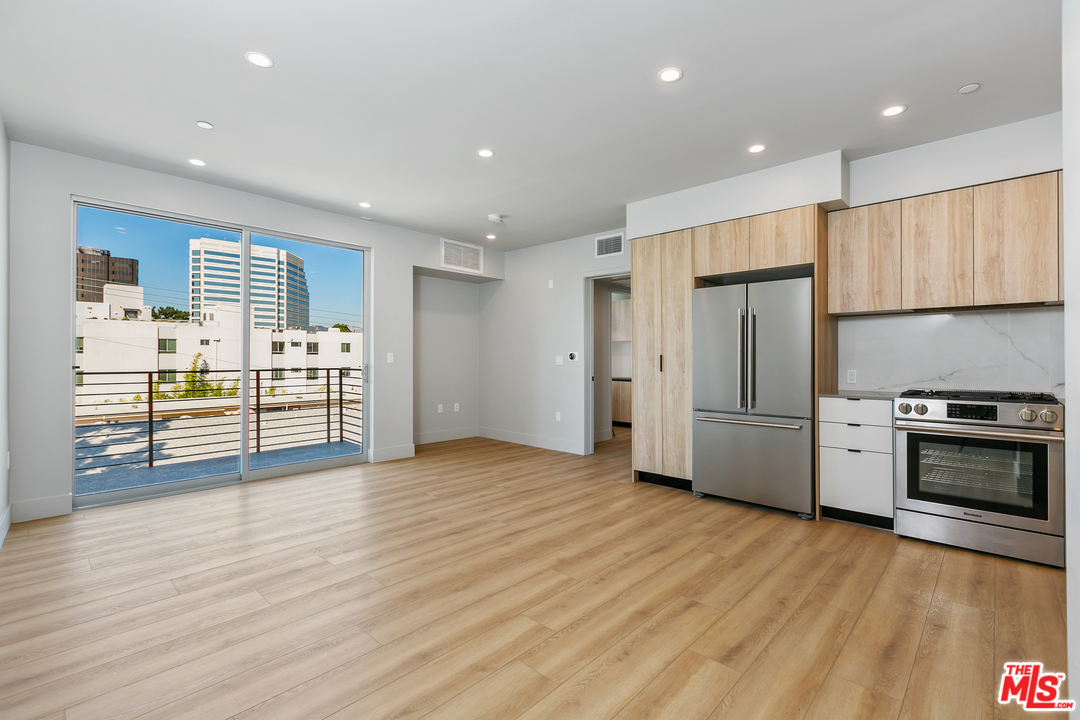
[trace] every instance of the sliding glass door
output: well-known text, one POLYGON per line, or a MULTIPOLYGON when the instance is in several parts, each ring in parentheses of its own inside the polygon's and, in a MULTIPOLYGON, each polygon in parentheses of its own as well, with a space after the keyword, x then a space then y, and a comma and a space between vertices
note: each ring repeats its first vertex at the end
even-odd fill
POLYGON ((252 234, 250 264, 250 313, 251 318, 248 461, 252 470, 363 453, 363 252, 304 241, 252 234))
POLYGON ((359 250, 264 235, 242 228, 229 228, 96 206, 76 206, 74 387, 75 443, 74 495, 77 506, 89 506, 240 480, 246 472, 311 461, 343 462, 363 452, 363 329, 364 253, 359 250))

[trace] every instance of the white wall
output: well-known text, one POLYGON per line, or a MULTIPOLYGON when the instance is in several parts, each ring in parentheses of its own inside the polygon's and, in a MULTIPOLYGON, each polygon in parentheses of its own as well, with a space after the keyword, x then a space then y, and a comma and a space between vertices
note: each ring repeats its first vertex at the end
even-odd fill
POLYGON ((849 203, 852 207, 991 182, 1061 169, 1062 160, 1062 113, 1048 115, 850 162, 850 188, 849 203))
MULTIPOLYGON (((10 336, 34 340, 13 347, 10 370, 19 380, 11 389, 10 410, 20 420, 10 434, 13 448, 10 489, 14 521, 64 514, 71 511, 72 442, 73 283, 73 196, 88 197, 228 223, 244 224, 274 232, 289 233, 369 248, 371 323, 365 330, 372 349, 369 393, 365 410, 369 429, 369 459, 376 461, 413 455, 413 367, 412 294, 414 265, 439 267, 438 237, 313 209, 205 183, 117 165, 19 143, 11 143, 11 263, 20 270, 12 276, 10 292, 20 303, 10 314, 10 336), (394 353, 395 363, 387 363, 387 353, 394 353)), ((485 252, 485 270, 500 271, 503 259, 498 251, 485 252)))
POLYGON ((567 360, 568 352, 591 353, 591 330, 587 338, 586 313, 591 314, 590 278, 629 273, 630 265, 630 243, 626 243, 624 254, 595 259, 595 237, 608 233, 595 234, 509 252, 505 254, 505 281, 480 285, 480 434, 485 437, 580 454, 587 450, 585 411, 589 382, 589 362, 567 360), (564 365, 556 366, 555 355, 564 357, 564 365), (562 421, 555 421, 555 412, 562 412, 562 421))
POLYGON ((414 371, 414 443, 420 444, 478 436, 479 416, 479 284, 417 275, 414 279, 413 297, 414 371), (443 413, 438 412, 438 404, 443 404, 443 413), (456 413, 454 403, 461 407, 456 413))
POLYGON ((627 238, 642 237, 810 204, 843 207, 848 198, 847 163, 838 149, 833 152, 739 176, 636 202, 627 204, 627 238))
MULTIPOLYGON (((1063 63, 1062 126, 1070 131, 1063 134, 1065 321, 1065 384, 1080 388, 1080 324, 1080 134, 1077 129, 1080 118, 1080 0, 1063 0, 1062 45, 1063 63)), ((1070 566, 1067 575, 1067 619, 1070 699, 1076 699, 1080 682, 1080 564, 1077 560, 1080 556, 1080 431, 1080 413, 1073 413, 1066 405, 1066 427, 1074 428, 1066 434, 1066 558, 1070 566)))
POLYGON ((9 474, 6 459, 9 446, 8 427, 9 406, 8 399, 8 372, 9 280, 8 264, 9 250, 9 199, 10 147, 3 119, 0 116, 0 544, 1 546, 12 521, 9 485, 9 474))

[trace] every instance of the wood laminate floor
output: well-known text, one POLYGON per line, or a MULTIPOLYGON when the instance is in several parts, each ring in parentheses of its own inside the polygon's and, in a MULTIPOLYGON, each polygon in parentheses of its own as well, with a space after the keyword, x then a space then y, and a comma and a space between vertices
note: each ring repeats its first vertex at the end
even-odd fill
POLYGON ((629 480, 629 430, 617 428, 618 437, 586 458, 477 438, 422 446, 414 459, 320 472, 95 510, 13 526, 0 552, 0 718, 15 719, 183 718, 418 718, 433 719, 664 718, 1019 718, 1019 707, 997 705, 995 694, 1004 661, 1041 660, 1050 670, 1065 671, 1064 572, 897 537, 887 532, 827 521, 815 523, 629 480))

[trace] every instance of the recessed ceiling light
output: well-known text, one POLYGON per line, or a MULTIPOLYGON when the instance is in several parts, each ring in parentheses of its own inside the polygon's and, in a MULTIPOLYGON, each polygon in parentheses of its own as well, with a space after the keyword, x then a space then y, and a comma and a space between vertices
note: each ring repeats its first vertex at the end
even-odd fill
POLYGON ((491 149, 482 149, 477 151, 478 155, 483 158, 489 158, 493 157, 494 153, 491 149))
POLYGON ((895 105, 889 107, 882 111, 882 116, 890 117, 898 115, 906 111, 906 106, 900 105, 895 105))
POLYGON ((658 74, 659 79, 666 83, 675 83, 683 77, 683 72, 680 68, 673 67, 662 69, 658 74))
POLYGON ((189 163, 195 166, 201 167, 207 165, 203 160, 197 159, 191 158, 193 159, 189 159, 189 163))
POLYGON ((974 92, 980 88, 980 83, 970 83, 959 88, 958 92, 962 94, 968 94, 974 92))
POLYGON ((358 203, 360 207, 365 208, 370 208, 371 204, 367 202, 361 202, 359 203, 358 203))
POLYGON ((205 121, 197 121, 196 124, 199 128, 207 130, 212 129, 213 125, 209 122, 205 121))
POLYGON ((492 234, 489 234, 485 237, 489 240, 493 240, 496 239, 496 235, 492 234))
POLYGON ((245 58, 254 65, 261 68, 268 68, 273 66, 273 60, 264 54, 257 52, 245 52, 245 58))
POLYGON ((748 152, 753 153, 759 153, 765 150, 766 146, 762 144, 754 144, 747 148, 748 152))

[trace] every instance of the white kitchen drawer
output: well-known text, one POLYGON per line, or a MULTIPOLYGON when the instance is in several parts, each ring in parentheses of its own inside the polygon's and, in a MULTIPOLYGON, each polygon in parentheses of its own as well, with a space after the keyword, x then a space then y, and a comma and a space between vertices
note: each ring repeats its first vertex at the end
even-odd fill
POLYGON ((819 420, 824 422, 845 423, 854 423, 866 425, 874 425, 891 427, 893 423, 892 401, 881 399, 857 399, 823 397, 819 399, 819 420))
POLYGON ((891 454, 893 450, 893 428, 874 425, 856 425, 827 422, 820 422, 819 445, 835 448, 864 450, 874 452, 891 454))
POLYGON ((823 447, 820 451, 820 504, 829 507, 890 518, 894 516, 893 470, 893 455, 871 452, 854 452, 843 449, 823 447))

